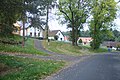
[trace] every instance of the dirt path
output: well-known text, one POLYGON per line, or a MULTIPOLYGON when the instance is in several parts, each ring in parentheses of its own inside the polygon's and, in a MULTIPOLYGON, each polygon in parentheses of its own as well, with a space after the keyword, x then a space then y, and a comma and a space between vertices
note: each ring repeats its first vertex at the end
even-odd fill
MULTIPOLYGON (((82 57, 80 56, 75 56, 62 54, 51 52, 47 50, 44 48, 43 47, 40 40, 35 39, 34 43, 35 41, 35 47, 39 50, 47 53, 51 55, 50 57, 54 59, 59 60, 72 61, 73 62, 78 60, 82 57)), ((81 56, 84 57, 86 56, 81 56)))
MULTIPOLYGON (((52 60, 59 61, 63 61, 67 62, 66 66, 59 71, 58 72, 58 73, 63 70, 72 66, 80 62, 80 61, 84 61, 83 60, 88 58, 89 57, 91 56, 73 56, 62 54, 51 52, 47 50, 44 48, 43 47, 41 44, 41 41, 36 39, 34 40, 35 48, 36 48, 41 51, 45 52, 45 53, 49 54, 49 56, 45 56, 34 54, 29 54, 15 53, 11 53, 5 52, 7 53, 3 52, 0 52, 0 55, 6 55, 19 57, 26 58, 40 59, 43 60, 52 60)), ((46 80, 50 77, 51 77, 51 76, 50 76, 45 79, 46 80)), ((56 74, 52 74, 52 76, 55 75, 56 74)))

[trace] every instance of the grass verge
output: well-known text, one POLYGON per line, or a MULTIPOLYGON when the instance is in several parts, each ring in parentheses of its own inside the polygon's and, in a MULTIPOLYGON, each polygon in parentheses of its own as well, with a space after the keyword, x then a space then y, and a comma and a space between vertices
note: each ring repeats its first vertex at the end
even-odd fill
POLYGON ((55 72, 63 67, 65 63, 60 61, 46 61, 35 59, 22 58, 10 56, 0 55, 0 80, 39 80, 41 79, 46 77, 44 76, 47 76, 55 72))
POLYGON ((107 49, 101 48, 97 50, 92 50, 90 47, 86 46, 72 46, 70 43, 60 42, 53 41, 49 42, 49 46, 46 41, 43 41, 42 43, 45 48, 50 51, 63 54, 74 55, 84 55, 88 54, 97 53, 107 52, 107 49))
POLYGON ((91 53, 101 53, 108 52, 107 48, 100 48, 96 50, 91 49, 91 47, 89 46, 80 46, 84 49, 88 49, 91 53))
POLYGON ((7 52, 20 53, 34 54, 44 55, 48 55, 47 54, 41 51, 37 50, 34 46, 34 40, 33 39, 29 39, 25 42, 25 46, 23 49, 21 45, 16 45, 4 44, 0 43, 0 52, 7 52))

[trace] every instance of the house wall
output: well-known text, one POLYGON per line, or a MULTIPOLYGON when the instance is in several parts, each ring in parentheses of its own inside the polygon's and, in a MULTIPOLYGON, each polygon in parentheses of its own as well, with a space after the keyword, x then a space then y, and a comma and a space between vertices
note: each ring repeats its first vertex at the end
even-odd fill
POLYGON ((54 40, 54 37, 47 37, 49 38, 47 39, 54 40))
MULTIPOLYGON (((38 37, 43 37, 43 30, 41 29, 31 27, 31 28, 26 29, 25 32, 25 36, 38 37)), ((21 36, 23 36, 23 30, 21 30, 21 36)))
MULTIPOLYGON (((20 31, 20 36, 23 36, 23 30, 20 31)), ((26 29, 25 31, 25 37, 26 35, 26 29)))
POLYGON ((78 42, 81 38, 83 45, 85 44, 89 44, 92 40, 92 38, 90 37, 79 37, 78 42))
POLYGON ((60 32, 62 31, 58 31, 58 33, 56 34, 58 37, 58 41, 64 41, 64 37, 62 33, 60 32))
POLYGON ((64 41, 67 42, 71 42, 69 40, 69 36, 64 36, 64 41))

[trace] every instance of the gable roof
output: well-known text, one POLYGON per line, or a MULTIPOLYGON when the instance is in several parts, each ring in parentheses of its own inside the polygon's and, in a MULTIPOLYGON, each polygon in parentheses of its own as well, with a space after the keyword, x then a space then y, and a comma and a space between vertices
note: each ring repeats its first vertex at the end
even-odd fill
POLYGON ((60 31, 63 36, 65 35, 59 30, 51 30, 53 31, 49 31, 49 37, 53 37, 60 31))
POLYGON ((52 37, 56 35, 58 31, 61 31, 59 30, 52 30, 54 31, 49 31, 49 36, 52 37))

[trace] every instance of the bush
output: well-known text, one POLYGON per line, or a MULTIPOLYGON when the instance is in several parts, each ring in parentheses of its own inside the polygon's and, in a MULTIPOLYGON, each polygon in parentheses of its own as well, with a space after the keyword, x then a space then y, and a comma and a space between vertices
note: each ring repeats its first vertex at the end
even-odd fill
POLYGON ((117 46, 117 50, 120 50, 120 43, 118 43, 117 46))
POLYGON ((81 38, 78 42, 79 43, 81 44, 82 42, 81 38))
POLYGON ((98 41, 96 41, 95 45, 93 42, 94 40, 90 42, 90 47, 91 45, 92 49, 99 49, 100 45, 100 42, 98 41))

